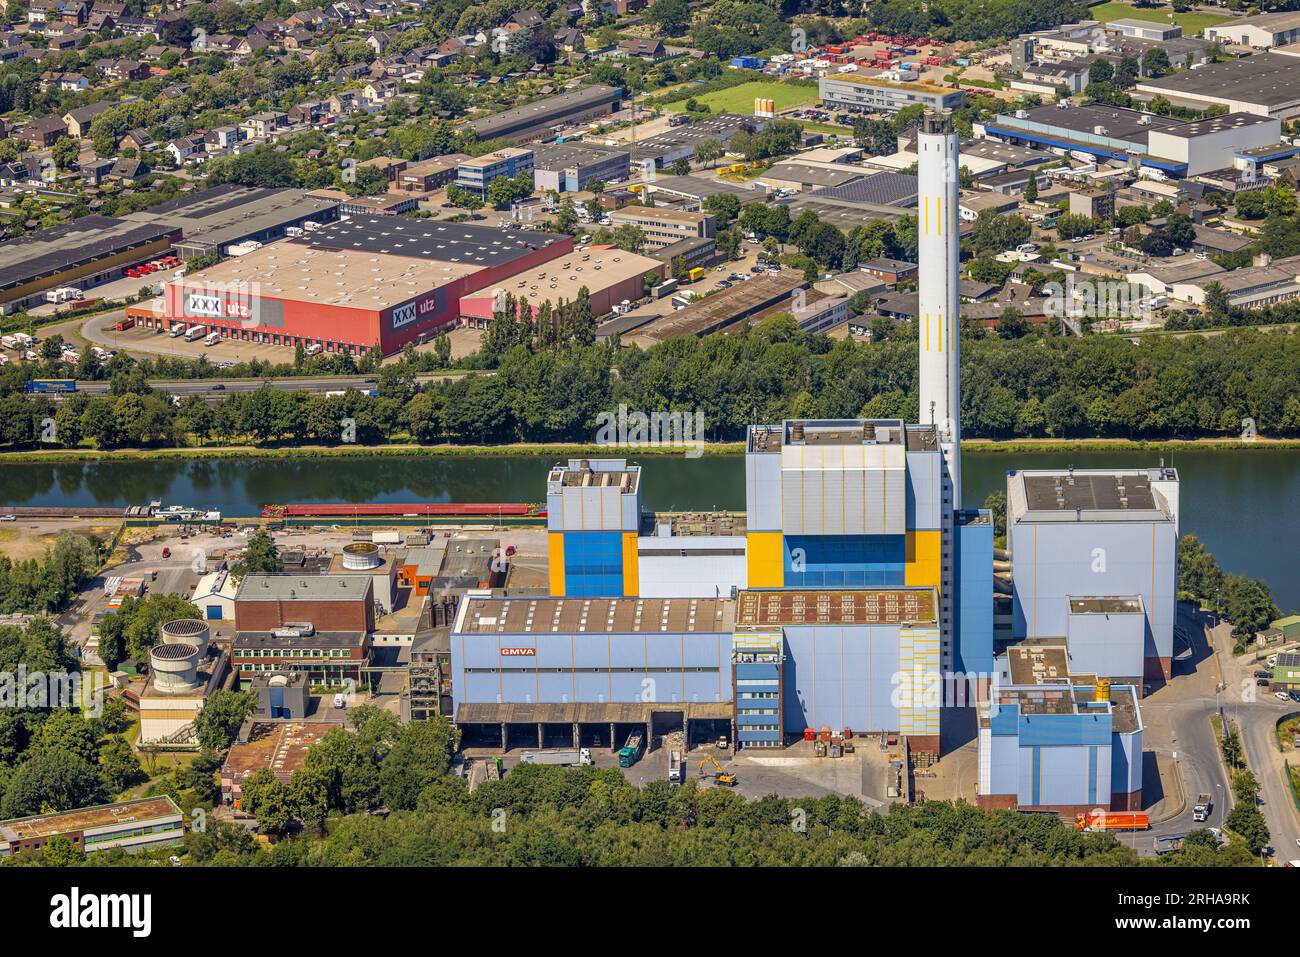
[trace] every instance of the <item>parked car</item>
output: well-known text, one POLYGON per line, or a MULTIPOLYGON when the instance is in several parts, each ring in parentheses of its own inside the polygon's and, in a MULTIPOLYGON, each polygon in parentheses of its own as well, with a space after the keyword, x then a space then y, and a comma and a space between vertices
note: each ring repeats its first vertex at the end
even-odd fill
POLYGON ((1268 687, 1271 683, 1270 679, 1264 678, 1258 678, 1257 681, 1257 686, 1264 687, 1268 687))
POLYGON ((1254 677, 1259 678, 1271 678, 1273 674, 1269 671, 1262 670, 1258 670, 1254 672, 1254 677))
POLYGON ((1285 701, 1290 700, 1288 693, 1279 691, 1274 693, 1274 697, 1280 700, 1285 701))

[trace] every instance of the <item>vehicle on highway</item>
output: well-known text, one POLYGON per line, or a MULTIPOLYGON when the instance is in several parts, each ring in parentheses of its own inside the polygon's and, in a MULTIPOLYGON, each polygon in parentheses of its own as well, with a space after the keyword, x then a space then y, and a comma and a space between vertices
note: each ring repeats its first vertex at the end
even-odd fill
POLYGON ((213 391, 226 391, 226 384, 219 382, 212 385, 213 391))
POLYGON ((16 521, 16 516, 12 514, 6 514, 4 515, 0 515, 0 522, 12 522, 16 521))
POLYGON ((1212 803, 1211 795, 1206 793, 1202 793, 1198 795, 1195 805, 1193 808, 1193 820, 1199 823, 1207 821, 1213 806, 1212 803))

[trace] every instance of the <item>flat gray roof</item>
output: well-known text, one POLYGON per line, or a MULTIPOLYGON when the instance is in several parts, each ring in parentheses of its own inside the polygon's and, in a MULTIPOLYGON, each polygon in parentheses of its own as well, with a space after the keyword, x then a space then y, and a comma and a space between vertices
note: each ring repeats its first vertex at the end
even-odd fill
POLYGON ((57 276, 67 270, 175 235, 179 232, 175 226, 153 221, 142 222, 88 214, 69 223, 40 230, 30 235, 0 242, 0 291, 57 276))
POLYGON ((1176 95, 1211 97, 1221 100, 1236 100, 1274 107, 1300 101, 1300 58, 1267 52, 1231 61, 1214 64, 1157 78, 1146 78, 1138 81, 1138 89, 1176 95))
POLYGON ((1152 482, 1178 482, 1177 473, 1171 468, 1120 470, 1086 470, 1072 469, 1011 472, 1008 477, 1008 508, 1011 522, 1030 521, 1108 521, 1172 519, 1169 503, 1153 489, 1152 482))
POLYGON ((365 600, 371 592, 372 585, 371 576, 350 574, 346 575, 324 575, 310 576, 288 575, 246 576, 241 582, 235 597, 236 601, 244 601, 300 599, 325 600, 365 600))
POLYGON ((339 205, 338 201, 309 196, 301 190, 286 188, 250 188, 232 184, 226 184, 184 196, 126 215, 126 219, 141 223, 155 223, 180 228, 184 244, 218 247, 304 220, 332 213, 339 205))

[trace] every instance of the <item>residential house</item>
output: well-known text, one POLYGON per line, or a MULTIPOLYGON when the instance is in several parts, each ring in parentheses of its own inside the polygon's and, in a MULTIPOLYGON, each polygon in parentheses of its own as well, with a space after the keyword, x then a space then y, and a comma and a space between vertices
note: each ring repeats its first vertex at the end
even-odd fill
POLYGON ((146 130, 141 128, 129 130, 118 143, 119 150, 132 149, 139 152, 156 149, 157 143, 153 136, 146 130))
POLYGON ((663 43, 659 40, 643 39, 621 40, 617 48, 618 56, 641 59, 651 62, 656 62, 665 58, 667 53, 663 43))
POLYGON ((16 138, 29 143, 38 148, 46 148, 51 146, 59 139, 67 134, 67 128, 61 117, 43 117, 31 121, 21 130, 16 134, 16 138))
POLYGON ((223 126, 207 130, 204 135, 204 143, 210 153, 215 149, 225 150, 233 147, 244 138, 242 127, 232 126, 223 126))
POLYGON ((74 108, 63 115, 62 120, 69 135, 79 138, 83 138, 89 135, 91 123, 96 116, 118 105, 111 101, 101 101, 85 106, 74 108))
POLYGON ((368 103, 381 103, 391 100, 398 93, 398 85, 396 81, 384 79, 385 80, 373 80, 365 85, 362 91, 363 97, 368 103))
POLYGON ((187 136, 172 140, 165 146, 164 151, 170 155, 177 166, 185 163, 203 152, 204 146, 202 139, 196 136, 187 136))
POLYGON ((339 91, 331 96, 327 102, 331 114, 337 117, 345 115, 356 109, 357 105, 357 97, 355 91, 339 91))
POLYGON ((292 126, 311 125, 318 121, 326 112, 329 106, 323 101, 307 101, 293 106, 287 112, 287 123, 292 126))
POLYGON ((30 0, 27 11, 27 19, 29 23, 38 24, 52 23, 59 20, 63 4, 61 0, 30 0))
POLYGON ((135 17, 125 13, 117 19, 116 29, 127 36, 150 36, 159 37, 161 33, 161 26, 158 20, 152 17, 135 17))
POLYGON ((240 125, 248 138, 267 139, 286 126, 288 121, 287 114, 276 111, 265 111, 250 116, 240 125))
POLYGON ((261 33, 251 31, 239 40, 236 45, 234 51, 236 58, 243 59, 251 56, 258 52, 270 49, 272 45, 271 40, 261 33))

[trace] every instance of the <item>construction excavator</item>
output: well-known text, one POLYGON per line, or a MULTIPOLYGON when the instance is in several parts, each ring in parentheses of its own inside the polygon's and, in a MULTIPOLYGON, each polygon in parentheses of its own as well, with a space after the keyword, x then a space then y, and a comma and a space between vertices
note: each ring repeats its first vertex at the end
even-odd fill
POLYGON ((707 766, 711 763, 715 771, 714 778, 715 784, 730 787, 735 787, 737 783, 737 778, 735 774, 725 770, 711 754, 700 761, 699 768, 699 775, 704 778, 707 774, 707 766))

